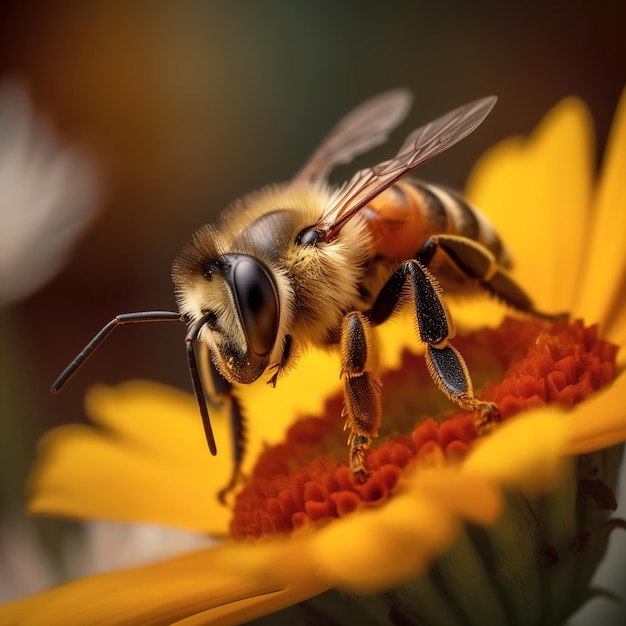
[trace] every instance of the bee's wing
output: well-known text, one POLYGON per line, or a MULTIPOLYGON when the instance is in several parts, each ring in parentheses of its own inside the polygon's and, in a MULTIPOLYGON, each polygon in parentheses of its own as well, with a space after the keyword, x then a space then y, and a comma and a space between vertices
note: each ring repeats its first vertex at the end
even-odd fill
POLYGON ((381 163, 374 167, 361 170, 339 190, 315 228, 322 232, 325 240, 333 239, 346 222, 369 202, 384 190, 415 169, 443 152, 463 139, 479 126, 494 106, 497 98, 492 96, 472 102, 452 111, 416 130, 410 134, 394 158, 381 163))
POLYGON ((330 171, 336 166, 348 163, 358 155, 386 141, 390 132, 406 117, 412 101, 411 93, 405 89, 396 89, 384 93, 362 104, 341 120, 330 132, 308 161, 292 180, 292 185, 306 182, 313 183, 325 180, 330 171))

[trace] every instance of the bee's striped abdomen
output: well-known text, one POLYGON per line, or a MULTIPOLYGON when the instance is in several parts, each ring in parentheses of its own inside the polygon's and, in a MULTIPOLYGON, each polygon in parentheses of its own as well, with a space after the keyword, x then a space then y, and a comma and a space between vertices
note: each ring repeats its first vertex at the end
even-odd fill
POLYGON ((475 207, 470 204, 460 193, 446 188, 417 181, 411 181, 411 185, 420 198, 421 209, 424 213, 424 219, 429 231, 428 235, 435 235, 439 233, 452 234, 469 238, 485 246, 495 257, 499 264, 505 267, 510 267, 511 263, 510 255, 495 228, 485 215, 475 207), (445 213, 445 224, 443 217, 445 213))

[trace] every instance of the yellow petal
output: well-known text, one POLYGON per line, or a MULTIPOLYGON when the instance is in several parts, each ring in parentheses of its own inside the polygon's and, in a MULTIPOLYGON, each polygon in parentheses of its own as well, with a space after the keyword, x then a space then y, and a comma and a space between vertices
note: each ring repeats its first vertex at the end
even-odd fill
MULTIPOLYGON (((187 457, 190 451, 199 464, 208 451, 197 404, 191 394, 161 384, 145 381, 129 381, 114 387, 98 386, 90 389, 86 397, 86 411, 93 424, 102 426, 114 436, 129 444, 139 446, 147 451, 170 456, 187 457)), ((211 417, 218 447, 226 453, 230 448, 228 418, 222 406, 211 409, 211 417)))
POLYGON ((586 259, 583 243, 588 226, 592 175, 592 123, 586 107, 578 99, 570 98, 563 101, 550 111, 529 139, 512 138, 502 142, 486 153, 478 163, 469 179, 466 191, 469 199, 491 219, 511 250, 514 258, 514 275, 531 295, 540 311, 555 312, 570 309, 579 278, 579 270, 586 259))
POLYGON ((462 472, 492 480, 498 484, 524 490, 544 490, 554 485, 560 474, 561 460, 565 452, 567 425, 565 413, 557 408, 544 407, 529 411, 503 423, 493 434, 479 441, 462 466, 462 472))
POLYGON ((611 385, 599 391, 586 401, 572 409, 567 416, 569 420, 566 449, 568 454, 583 454, 610 447, 626 441, 626 373, 622 372, 611 385))
POLYGON ((246 611, 240 614, 248 618, 279 609, 293 601, 298 601, 320 592, 324 588, 307 585, 280 587, 267 575, 263 577, 248 576, 232 569, 224 557, 229 548, 199 551, 148 566, 81 579, 24 600, 0 607, 0 623, 27 626, 82 626, 87 623, 108 626, 139 625, 143 626, 171 624, 200 614, 207 620, 201 623, 235 624, 241 622, 229 616, 230 610, 246 611), (250 598, 251 607, 240 603, 250 598))
POLYGON ((304 552, 325 579, 332 582, 334 586, 359 592, 371 592, 403 582, 425 571, 431 559, 451 542, 458 528, 459 520, 435 504, 432 500, 416 497, 391 499, 380 511, 366 511, 343 523, 336 522, 311 538, 311 544, 304 548, 304 552))
POLYGON ((438 506, 476 524, 487 525, 495 521, 501 510, 501 500, 499 492, 495 489, 492 482, 487 482, 480 478, 460 473, 457 468, 445 468, 435 471, 417 470, 409 475, 400 493, 401 497, 425 497, 437 503, 438 506))
POLYGON ((586 257, 581 283, 582 287, 577 295, 576 308, 587 320, 604 322, 601 334, 611 340, 623 344, 626 340, 626 179, 626 89, 618 106, 606 150, 599 185, 593 203, 593 223, 588 241, 583 251, 586 257))
POLYGON ((197 408, 191 396, 162 386, 145 383, 128 383, 112 389, 96 388, 88 396, 89 411, 103 428, 73 425, 55 429, 42 439, 41 452, 32 473, 29 487, 32 495, 29 507, 33 513, 60 515, 82 519, 101 519, 135 522, 148 522, 219 534, 227 532, 229 511, 217 502, 216 494, 228 479, 232 463, 229 449, 216 419, 216 433, 221 451, 216 458, 209 454, 197 408))
POLYGON ((304 583, 297 586, 290 586, 280 590, 240 600, 234 601, 224 605, 215 607, 179 621, 174 622, 171 626, 237 626, 255 619, 260 616, 268 615, 306 600, 326 590, 326 588, 317 586, 313 583, 309 584, 304 583))

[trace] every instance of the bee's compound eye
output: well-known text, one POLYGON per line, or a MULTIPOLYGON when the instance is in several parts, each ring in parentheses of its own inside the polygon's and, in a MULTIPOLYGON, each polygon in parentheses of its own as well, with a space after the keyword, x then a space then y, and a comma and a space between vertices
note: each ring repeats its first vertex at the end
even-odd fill
POLYGON ((278 330, 279 316, 279 307, 278 294, 273 280, 264 266, 253 257, 244 257, 239 259, 233 269, 233 289, 242 324, 250 347, 255 354, 262 356, 270 352, 275 343, 278 330))

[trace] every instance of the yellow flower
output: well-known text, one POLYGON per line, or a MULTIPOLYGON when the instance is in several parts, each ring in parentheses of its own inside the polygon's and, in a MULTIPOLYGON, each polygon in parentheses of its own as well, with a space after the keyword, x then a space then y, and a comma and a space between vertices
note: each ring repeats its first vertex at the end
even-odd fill
POLYGON ((614 380, 615 347, 626 341, 626 309, 623 302, 626 231, 626 92, 620 103, 599 181, 592 180, 591 122, 584 106, 572 98, 555 107, 529 139, 511 139, 495 147, 479 162, 468 184, 468 197, 491 217, 516 256, 518 280, 534 295, 541 311, 568 311, 598 328, 577 322, 549 325, 532 320, 493 321, 502 311, 491 305, 464 304, 454 309, 460 347, 484 396, 498 401, 505 420, 487 437, 477 438, 472 420, 462 414, 451 415, 444 401, 422 380, 420 360, 405 351, 408 319, 381 328, 386 401, 381 442, 368 457, 375 471, 363 487, 344 486, 346 447, 332 425, 338 423, 338 361, 323 353, 310 353, 275 391, 262 384, 240 390, 249 417, 248 482, 230 509, 217 504, 216 495, 229 475, 227 419, 216 413, 217 459, 207 454, 194 400, 189 395, 149 383, 131 382, 113 389, 95 388, 87 397, 87 411, 96 426, 65 426, 46 435, 31 481, 31 512, 86 520, 109 519, 170 525, 224 537, 224 544, 142 567, 86 578, 0 608, 0 624, 236 624, 307 601, 304 608, 335 623, 506 623, 512 615, 518 624, 562 623, 585 598, 590 577, 606 546, 606 529, 626 428, 626 381, 621 354, 614 380), (327 448, 320 458, 318 444, 327 448))

